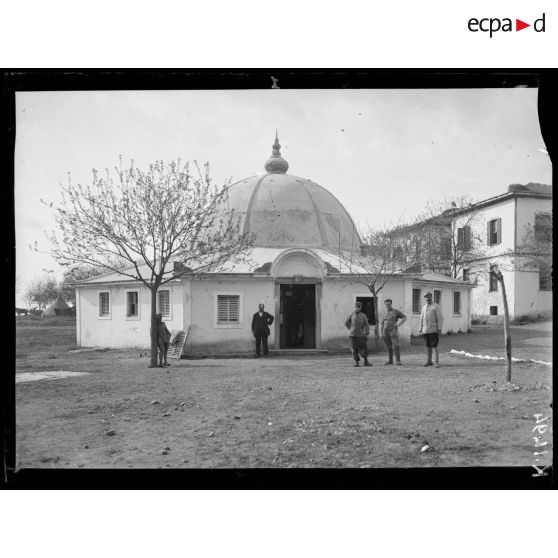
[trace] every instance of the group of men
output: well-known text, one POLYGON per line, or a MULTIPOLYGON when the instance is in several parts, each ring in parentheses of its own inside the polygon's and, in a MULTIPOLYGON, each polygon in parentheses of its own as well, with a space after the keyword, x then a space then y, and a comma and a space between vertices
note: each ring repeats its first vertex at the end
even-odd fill
MULTIPOLYGON (((439 305, 433 302, 432 293, 428 292, 424 295, 426 302, 421 311, 420 326, 419 333, 425 337, 427 352, 427 361, 425 365, 439 367, 439 354, 438 345, 443 323, 442 313, 439 305), (434 363, 432 359, 434 354, 434 363)), ((358 367, 362 355, 364 366, 372 366, 368 359, 367 341, 370 331, 369 320, 363 311, 361 302, 355 302, 354 310, 347 318, 345 325, 349 332, 350 345, 354 361, 354 366, 358 367)), ((380 333, 388 352, 388 359, 384 364, 393 365, 395 355, 395 364, 401 365, 400 347, 398 329, 407 319, 404 313, 393 307, 392 299, 385 299, 385 308, 380 321, 381 331, 380 333)), ((260 303, 257 311, 253 316, 251 327, 252 333, 255 339, 256 357, 261 357, 261 347, 263 347, 263 356, 267 357, 269 353, 268 346, 269 328, 273 323, 274 317, 265 310, 264 304, 260 303)), ((162 314, 157 314, 157 329, 160 367, 170 366, 167 360, 167 353, 171 335, 162 319, 162 314)))
MULTIPOLYGON (((432 366, 439 367, 439 354, 438 343, 443 324, 443 317, 439 305, 433 302, 432 293, 425 293, 426 302, 421 311, 420 326, 419 333, 425 337, 427 352, 427 363, 423 366, 432 366), (434 353, 434 363, 432 359, 434 353)), ((388 353, 388 360, 383 364, 392 366, 394 356, 397 365, 401 365, 400 349, 398 329, 408 319, 401 311, 393 308, 392 299, 385 299, 386 308, 380 320, 380 334, 386 346, 388 353)), ((362 311, 362 306, 361 302, 356 302, 353 313, 347 318, 345 325, 349 331, 350 344, 354 361, 354 366, 358 367, 362 355, 364 366, 372 366, 368 359, 367 338, 370 332, 370 328, 367 316, 362 311)))

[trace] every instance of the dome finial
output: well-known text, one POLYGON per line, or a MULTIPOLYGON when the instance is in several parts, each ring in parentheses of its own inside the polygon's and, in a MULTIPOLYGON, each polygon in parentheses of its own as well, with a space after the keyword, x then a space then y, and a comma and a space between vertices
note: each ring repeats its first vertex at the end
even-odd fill
POLYGON ((269 173, 286 173, 289 167, 288 163, 281 155, 280 150, 281 146, 279 142, 277 129, 275 139, 272 148, 272 153, 271 157, 267 160, 264 166, 265 170, 269 173))

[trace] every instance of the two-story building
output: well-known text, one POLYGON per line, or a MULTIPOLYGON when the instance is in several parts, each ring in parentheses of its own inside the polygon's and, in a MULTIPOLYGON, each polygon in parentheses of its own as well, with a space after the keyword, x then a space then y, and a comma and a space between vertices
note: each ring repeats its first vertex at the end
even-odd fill
POLYGON ((503 318, 503 303, 499 283, 489 271, 495 266, 503 273, 508 303, 508 308, 511 319, 532 318, 552 315, 552 195, 551 186, 530 183, 526 185, 511 185, 505 193, 462 207, 449 208, 441 214, 394 232, 396 256, 400 256, 404 265, 418 264, 427 269, 472 283, 471 304, 472 319, 482 322, 500 322, 503 318))

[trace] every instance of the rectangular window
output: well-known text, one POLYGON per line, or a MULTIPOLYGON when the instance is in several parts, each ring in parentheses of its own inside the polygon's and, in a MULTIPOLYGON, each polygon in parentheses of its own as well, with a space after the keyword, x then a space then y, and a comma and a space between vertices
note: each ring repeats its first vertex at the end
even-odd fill
POLYGON ((494 292, 498 291, 498 281, 497 279, 492 273, 496 266, 491 264, 490 268, 489 277, 489 290, 490 292, 494 292))
POLYGON ((170 290, 166 289, 167 290, 159 290, 157 294, 158 296, 158 312, 162 314, 166 318, 170 318, 171 314, 170 299, 170 290))
POLYGON ((496 306, 490 306, 489 308, 489 312, 491 316, 497 316, 498 314, 498 307, 496 306))
POLYGON ((454 295, 454 314, 461 314, 461 292, 455 290, 454 295))
POLYGON ((100 292, 99 295, 99 317, 106 317, 110 316, 110 296, 109 292, 100 292))
POLYGON ((419 289, 412 289, 412 310, 413 314, 420 314, 421 310, 420 301, 421 294, 421 290, 419 289))
POLYGON ((138 305, 139 293, 136 291, 127 292, 127 317, 139 317, 139 303, 138 305))
POLYGON ((552 239, 552 216, 548 214, 535 214, 535 239, 537 243, 550 243, 552 239))
POLYGON ((470 272, 469 268, 464 268, 462 274, 462 280, 465 281, 470 281, 470 272))
POLYGON ((239 325, 239 319, 240 295, 217 295, 217 325, 239 325))
POLYGON ((539 268, 539 289, 544 291, 548 291, 552 290, 552 270, 550 266, 545 266, 541 265, 539 268))
POLYGON ((445 259, 451 259, 453 255, 453 243, 451 238, 443 238, 440 242, 441 257, 445 259))
POLYGON ((467 251, 471 249, 471 229, 468 225, 458 229, 458 250, 467 251))
POLYGON ((488 245, 493 245, 501 243, 501 218, 497 218, 499 219, 494 219, 487 222, 487 241, 488 245))
POLYGON ((434 303, 440 305, 441 303, 441 294, 442 294, 441 290, 434 290, 433 293, 433 299, 434 303))

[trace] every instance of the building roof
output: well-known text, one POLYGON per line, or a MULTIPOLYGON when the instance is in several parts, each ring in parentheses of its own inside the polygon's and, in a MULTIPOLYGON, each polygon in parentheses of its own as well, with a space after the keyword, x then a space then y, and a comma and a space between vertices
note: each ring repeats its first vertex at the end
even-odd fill
POLYGON ((346 210, 336 197, 323 187, 308 179, 286 174, 289 165, 280 153, 280 145, 276 136, 271 156, 265 163, 266 174, 251 177, 238 181, 229 188, 227 204, 229 210, 233 210, 240 217, 242 232, 255 234, 254 246, 258 247, 273 248, 322 248, 336 252, 340 249, 360 252, 360 238, 352 219, 346 210))
POLYGON ((508 187, 508 192, 520 193, 541 195, 548 196, 552 196, 552 187, 553 186, 539 183, 528 183, 527 185, 513 184, 508 187))

